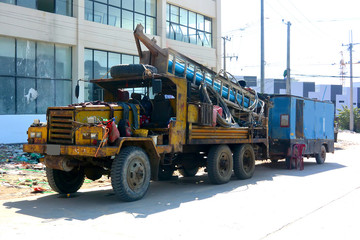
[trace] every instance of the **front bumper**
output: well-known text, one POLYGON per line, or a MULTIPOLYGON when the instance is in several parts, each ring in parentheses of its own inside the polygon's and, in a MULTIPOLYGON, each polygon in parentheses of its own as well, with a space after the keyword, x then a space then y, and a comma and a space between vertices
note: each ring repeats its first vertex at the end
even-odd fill
MULTIPOLYGON (((23 144, 23 151, 31 153, 37 153, 49 155, 67 155, 74 156, 91 157, 95 157, 98 147, 96 146, 88 146, 66 145, 44 144, 23 144)), ((99 149, 96 157, 103 157, 114 156, 119 152, 119 147, 110 147, 106 146, 99 149)))

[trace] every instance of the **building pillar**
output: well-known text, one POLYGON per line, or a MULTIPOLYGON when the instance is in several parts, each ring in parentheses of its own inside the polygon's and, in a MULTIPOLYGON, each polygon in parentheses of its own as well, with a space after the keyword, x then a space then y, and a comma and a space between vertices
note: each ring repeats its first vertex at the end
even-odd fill
POLYGON ((222 57, 221 50, 221 0, 216 0, 216 16, 213 20, 213 48, 217 49, 216 50, 216 69, 213 69, 217 72, 219 72, 221 68, 221 61, 222 57))
POLYGON ((79 81, 80 88, 78 100, 75 96, 75 88, 79 79, 84 79, 84 46, 80 38, 80 29, 84 20, 84 6, 85 8, 84 0, 73 0, 73 13, 75 18, 77 22, 76 29, 76 46, 72 47, 72 103, 80 102, 84 102, 84 81, 79 81))
POLYGON ((166 0, 157 0, 157 34, 160 38, 160 42, 158 44, 161 48, 165 48, 167 47, 166 40, 166 13, 167 15, 166 7, 167 3, 166 0))

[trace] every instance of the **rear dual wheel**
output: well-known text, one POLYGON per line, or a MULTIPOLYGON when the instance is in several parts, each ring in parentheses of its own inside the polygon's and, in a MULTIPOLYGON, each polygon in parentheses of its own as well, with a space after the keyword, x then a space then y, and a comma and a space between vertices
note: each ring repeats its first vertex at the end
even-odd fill
POLYGON ((212 147, 211 148, 208 154, 207 161, 207 166, 208 176, 211 183, 216 184, 223 184, 229 182, 232 174, 233 166, 233 158, 232 153, 230 149, 227 145, 216 145, 212 147))
POLYGON ((237 146, 235 147, 234 152, 233 159, 234 157, 234 172, 235 176, 239 179, 248 179, 252 177, 254 173, 255 169, 255 154, 253 148, 250 144, 242 144, 244 145, 237 146))

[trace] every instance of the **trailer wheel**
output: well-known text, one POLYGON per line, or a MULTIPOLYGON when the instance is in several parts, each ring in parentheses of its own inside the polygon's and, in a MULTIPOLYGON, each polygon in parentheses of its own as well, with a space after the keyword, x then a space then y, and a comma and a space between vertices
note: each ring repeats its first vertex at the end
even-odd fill
POLYGON ((326 158, 326 148, 323 144, 320 149, 320 153, 317 153, 315 156, 317 164, 323 164, 325 162, 326 158))
POLYGON ((233 160, 232 153, 230 149, 227 145, 218 145, 211 147, 211 148, 208 154, 207 162, 207 166, 208 176, 211 183, 216 184, 223 184, 229 182, 232 174, 233 166, 233 160))
POLYGON ((149 157, 140 147, 126 147, 120 151, 120 153, 115 158, 112 164, 111 175, 111 180, 112 186, 116 196, 120 199, 127 202, 138 200, 142 198, 146 193, 149 187, 150 183, 150 174, 151 176, 149 157))
POLYGON ((84 181, 85 177, 84 169, 82 168, 79 169, 75 169, 69 172, 64 171, 50 168, 46 168, 46 174, 50 187, 55 191, 62 194, 63 193, 74 193, 78 191, 81 187, 84 181))
POLYGON ((239 179, 248 179, 252 177, 254 173, 255 169, 255 154, 253 148, 250 144, 243 144, 245 145, 238 146, 235 148, 233 157, 234 159, 234 170, 235 176, 239 179))

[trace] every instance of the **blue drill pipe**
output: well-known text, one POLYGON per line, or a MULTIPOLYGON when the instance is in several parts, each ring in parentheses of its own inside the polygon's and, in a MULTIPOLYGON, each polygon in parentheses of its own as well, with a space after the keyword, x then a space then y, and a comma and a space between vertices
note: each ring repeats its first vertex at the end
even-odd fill
MULTIPOLYGON (((175 74, 184 76, 185 66, 177 62, 175 64, 175 74)), ((194 71, 188 68, 187 69, 186 76, 187 80, 192 81, 193 81, 194 77, 194 71)), ((200 85, 200 84, 203 79, 203 75, 200 73, 196 73, 195 83, 196 85, 200 85)), ((228 97, 228 88, 224 86, 221 93, 221 96, 227 99, 228 97)), ((250 101, 247 97, 244 97, 244 107, 247 108, 249 107, 249 101, 251 105, 254 102, 250 101)), ((220 91, 221 87, 220 84, 216 82, 214 82, 214 88, 220 95, 220 91)), ((238 94, 237 94, 236 98, 238 103, 242 104, 243 99, 242 95, 238 94)), ((172 72, 173 61, 169 59, 168 68, 168 72, 172 72)), ((230 101, 235 102, 235 98, 234 93, 231 89, 230 91, 230 101)), ((212 85, 212 79, 205 77, 205 82, 210 85, 212 85)))

